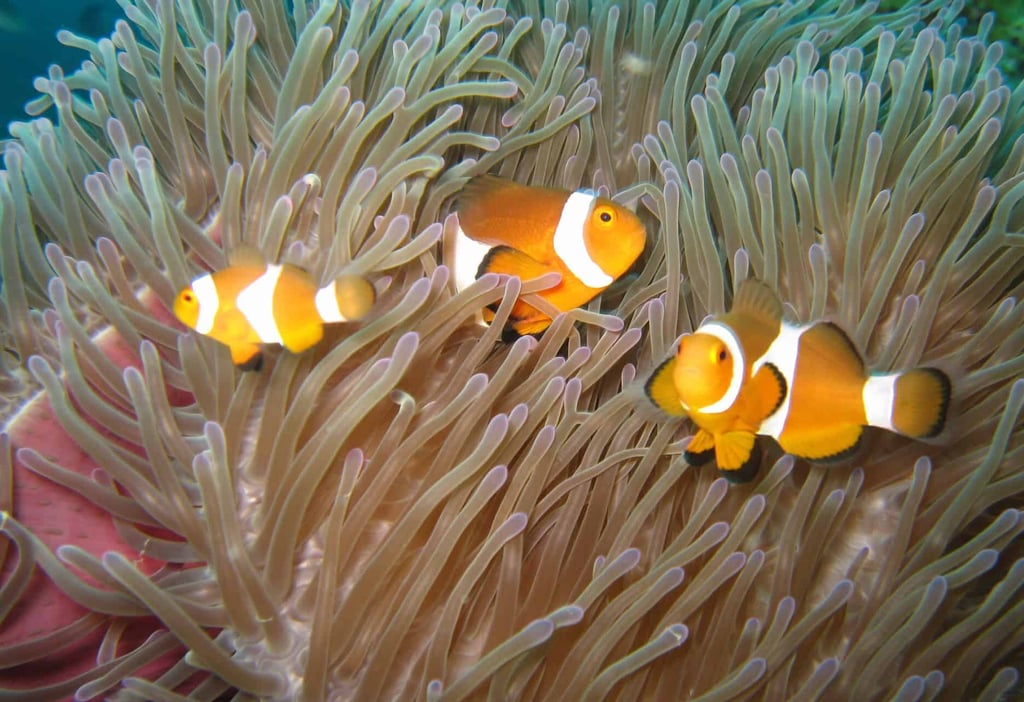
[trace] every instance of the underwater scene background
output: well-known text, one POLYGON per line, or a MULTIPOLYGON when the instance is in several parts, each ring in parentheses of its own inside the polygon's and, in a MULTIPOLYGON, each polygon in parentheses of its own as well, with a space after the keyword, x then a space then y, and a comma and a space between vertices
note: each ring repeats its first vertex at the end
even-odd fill
POLYGON ((15 97, 0 184, 0 698, 37 700, 404 699, 1019 700, 1024 652, 1024 135, 1024 93, 1014 55, 992 39, 1019 26, 952 1, 877 5, 838 0, 790 2, 316 1, 283 4, 226 0, 127 1, 91 26, 66 3, 25 5, 4 2, 5 69, 43 27, 68 22, 68 58, 47 39, 36 47, 64 66, 46 71, 21 120, 15 97), (739 486, 684 458, 694 425, 659 413, 644 396, 644 384, 683 334, 730 308, 738 285, 752 277, 778 294, 792 322, 833 321, 881 372, 933 364, 949 374, 954 388, 945 431, 925 443, 872 429, 849 461, 827 467, 792 458, 769 439, 757 442, 758 471, 739 486), (543 284, 489 274, 456 291, 444 255, 458 228, 454 202, 470 180, 483 174, 568 190, 592 187, 638 215, 648 245, 631 272, 585 307, 557 315, 541 336, 501 339, 517 298, 543 307, 543 284), (377 301, 360 322, 328 327, 323 340, 300 354, 269 347, 259 371, 237 369, 223 344, 188 330, 171 313, 178 291, 244 248, 305 270, 320 284, 347 273, 373 282, 377 301), (485 307, 495 310, 491 327, 475 322, 485 307))
POLYGON ((6 135, 6 126, 11 120, 25 119, 24 105, 39 94, 33 89, 33 80, 38 76, 47 76, 49 65, 58 64, 68 71, 78 68, 85 57, 80 50, 63 44, 57 40, 57 34, 61 29, 96 38, 107 35, 111 32, 115 20, 123 15, 115 0, 4 0, 0 5, 0 69, 3 75, 3 89, 0 93, 0 121, 6 135))

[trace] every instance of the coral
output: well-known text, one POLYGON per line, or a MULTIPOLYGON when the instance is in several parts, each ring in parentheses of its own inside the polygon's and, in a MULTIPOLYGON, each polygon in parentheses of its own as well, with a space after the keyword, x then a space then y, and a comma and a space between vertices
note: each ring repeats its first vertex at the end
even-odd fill
POLYGON ((958 3, 930 2, 888 14, 857 2, 538 3, 138 2, 122 1, 126 16, 108 40, 61 35, 90 56, 71 76, 53 67, 28 113, 57 115, 12 125, 0 180, 4 433, 0 439, 1 581, 0 684, 33 699, 219 699, 743 699, 996 699, 1018 685, 1024 606, 1020 605, 1024 405, 1023 90, 999 74, 1000 45, 963 33, 958 3), (853 463, 831 468, 806 466, 765 442, 761 472, 751 485, 734 486, 681 458, 691 427, 654 414, 639 388, 679 335, 727 306, 736 282, 753 275, 778 288, 794 319, 834 318, 880 370, 934 362, 952 373, 956 389, 948 431, 931 445, 873 432, 853 463), (442 255, 453 230, 452 199, 469 177, 486 171, 534 184, 595 187, 636 208, 649 230, 648 250, 636 272, 585 309, 559 316, 542 338, 499 343, 500 326, 518 295, 534 303, 544 283, 486 276, 455 296, 442 255), (242 242, 308 269, 322 282, 348 271, 375 279, 380 301, 365 323, 331 328, 322 344, 301 355, 270 352, 261 373, 238 372, 220 344, 184 331, 166 311, 177 289, 242 242), (477 310, 498 304, 495 326, 474 325, 477 310))

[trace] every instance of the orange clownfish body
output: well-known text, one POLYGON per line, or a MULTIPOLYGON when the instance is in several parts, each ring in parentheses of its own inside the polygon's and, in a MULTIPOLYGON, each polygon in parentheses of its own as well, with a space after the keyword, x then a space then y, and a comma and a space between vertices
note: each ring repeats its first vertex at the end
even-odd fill
POLYGON ((780 299, 764 284, 749 280, 739 285, 731 312, 707 320, 693 333, 682 336, 677 354, 659 366, 644 388, 651 401, 670 415, 689 416, 699 429, 686 448, 686 458, 694 466, 715 457, 720 472, 734 482, 750 480, 757 469, 753 446, 756 434, 773 437, 787 453, 815 462, 830 462, 844 459, 856 451, 865 426, 879 427, 915 438, 930 438, 942 432, 950 395, 948 375, 935 368, 920 368, 901 373, 869 374, 856 348, 842 330, 827 321, 798 326, 783 320, 780 299))
MULTIPOLYGON (((525 186, 493 176, 481 176, 470 181, 460 193, 456 206, 459 222, 451 263, 457 290, 462 290, 486 272, 517 276, 527 281, 555 271, 562 277, 559 284, 538 294, 561 311, 567 311, 584 305, 627 272, 644 250, 646 239, 645 227, 635 214, 620 205, 587 191, 572 192, 549 188, 525 186)), ((508 330, 517 335, 538 334, 551 324, 550 317, 520 300, 513 308, 508 330)), ((488 322, 493 318, 493 311, 486 310, 483 319, 488 322)))
POLYGON ((373 285, 360 276, 344 275, 318 289, 310 275, 296 266, 272 264, 251 258, 247 261, 241 261, 222 270, 200 276, 178 294, 173 305, 174 314, 185 325, 228 346, 235 364, 246 370, 258 370, 262 359, 260 348, 262 344, 279 344, 296 354, 307 349, 323 338, 323 324, 358 320, 368 312, 376 298, 373 285))

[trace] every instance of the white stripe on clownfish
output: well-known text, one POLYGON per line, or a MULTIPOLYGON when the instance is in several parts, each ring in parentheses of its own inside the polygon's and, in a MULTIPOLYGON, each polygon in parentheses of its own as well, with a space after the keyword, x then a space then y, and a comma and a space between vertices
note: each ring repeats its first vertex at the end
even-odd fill
POLYGON ((783 397, 776 411, 763 420, 758 430, 759 434, 767 435, 777 439, 783 432, 790 408, 800 344, 800 336, 814 325, 794 325, 781 322, 779 332, 766 351, 753 365, 751 372, 752 378, 765 364, 771 364, 777 369, 787 384, 783 392, 783 397))
POLYGON ((723 396, 717 401, 705 407, 699 408, 700 412, 707 414, 714 414, 727 411, 732 407, 739 395, 746 373, 746 360, 741 346, 734 332, 727 326, 718 322, 712 321, 702 324, 698 331, 715 337, 722 341, 730 353, 733 363, 729 386, 723 396))
POLYGON ((236 306, 253 328, 261 342, 283 344, 282 339, 274 313, 274 293, 282 271, 282 266, 275 264, 267 265, 266 271, 239 293, 236 300, 236 306))
POLYGON ((900 374, 879 374, 868 376, 862 390, 862 399, 868 424, 896 432, 892 420, 896 389, 896 383, 900 374))
POLYGON ((220 303, 216 285, 211 274, 206 274, 197 278, 191 283, 191 287, 196 297, 198 304, 198 318, 194 329, 201 334, 209 334, 213 327, 220 303))
POLYGON ((453 245, 454 253, 451 264, 453 268, 452 272, 456 290, 461 291, 467 288, 477 279, 480 266, 492 246, 488 244, 481 243, 469 238, 460 225, 457 225, 453 245))
POLYGON ((347 321, 339 308, 336 291, 336 281, 332 280, 329 284, 319 289, 315 296, 315 305, 318 313, 323 321, 329 323, 347 321))
POLYGON ((555 252, 571 273, 589 288, 602 289, 614 283, 614 278, 608 275, 594 260, 587 249, 584 234, 585 227, 597 198, 592 192, 578 191, 570 194, 565 203, 553 237, 553 244, 555 252))

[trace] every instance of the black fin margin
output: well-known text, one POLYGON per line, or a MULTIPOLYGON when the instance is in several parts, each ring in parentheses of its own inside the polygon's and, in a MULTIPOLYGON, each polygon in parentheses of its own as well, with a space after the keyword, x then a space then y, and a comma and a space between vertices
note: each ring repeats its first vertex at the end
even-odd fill
POLYGON ((778 368, 773 363, 766 363, 765 367, 771 371, 779 384, 781 392, 778 400, 767 416, 773 415, 783 404, 789 392, 788 384, 784 376, 778 368))
POLYGON ((952 386, 948 375, 943 371, 933 367, 920 368, 921 371, 927 372, 935 377, 941 387, 941 403, 936 421, 921 438, 933 438, 942 432, 944 429, 951 398, 952 386))
POLYGON ((698 453, 684 451, 684 457, 689 464, 696 467, 704 465, 714 458, 714 447, 698 453))
POLYGON ((510 321, 503 327, 500 338, 502 342, 508 344, 513 343, 523 336, 533 336, 534 338, 539 340, 542 333, 532 334, 520 334, 514 327, 515 320, 510 319, 510 321))
POLYGON ((853 456, 860 450, 864 436, 864 431, 862 427, 861 432, 854 444, 834 454, 817 458, 810 458, 799 456, 794 454, 795 458, 800 458, 807 461, 813 465, 827 466, 839 463, 853 456))
POLYGON ((517 251, 514 248, 502 245, 493 247, 487 252, 481 260, 476 275, 476 279, 478 279, 488 272, 488 267, 493 257, 504 251, 517 251))
POLYGON ((249 372, 257 372, 261 370, 263 363, 263 352, 258 352, 242 363, 235 365, 239 370, 249 372))
POLYGON ((761 462, 761 456, 755 443, 754 449, 748 458, 739 468, 732 470, 718 469, 720 475, 731 483, 735 484, 748 483, 756 476, 761 462))

